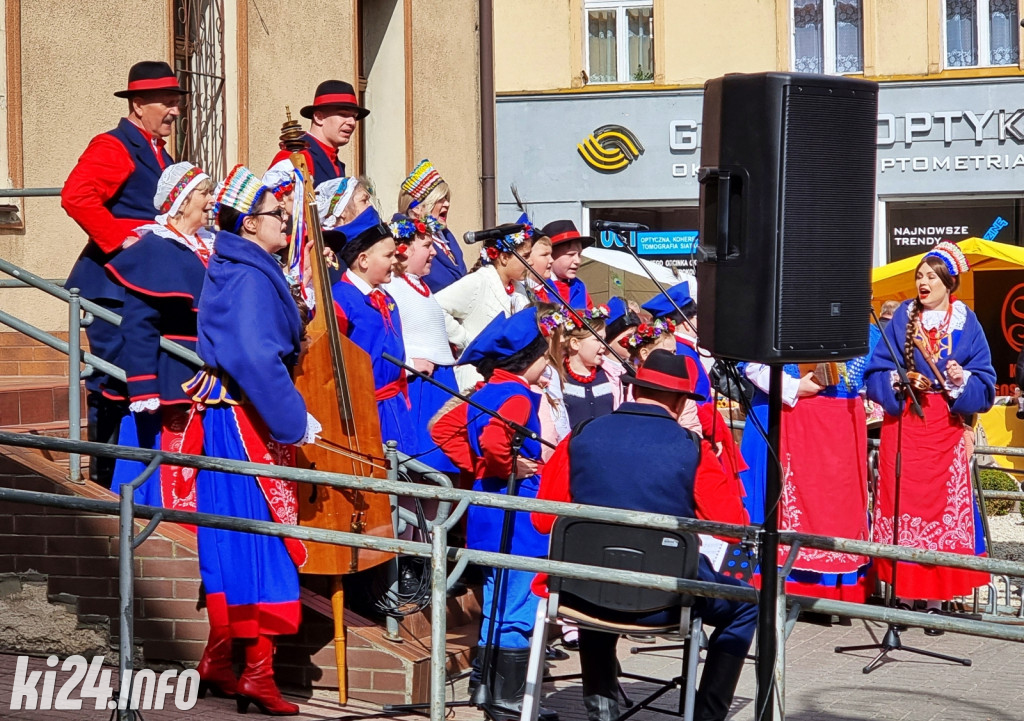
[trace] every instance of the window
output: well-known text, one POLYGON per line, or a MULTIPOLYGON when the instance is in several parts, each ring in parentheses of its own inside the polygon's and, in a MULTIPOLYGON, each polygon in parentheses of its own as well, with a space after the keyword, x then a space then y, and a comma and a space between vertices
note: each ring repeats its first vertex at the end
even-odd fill
POLYGON ((793 0, 793 67, 798 72, 835 74, 858 73, 863 72, 862 27, 861 0, 793 0))
POLYGON ((1019 36, 1017 0, 945 0, 946 66, 951 68, 962 67, 1016 65, 1019 59, 1019 36))
POLYGON ((586 0, 585 7, 586 33, 587 40, 586 49, 589 83, 621 83, 653 81, 654 72, 653 25, 653 0, 625 2, 618 0, 586 0))
POLYGON ((224 17, 223 0, 173 0, 174 20, 174 63, 183 87, 191 91, 186 100, 181 117, 176 124, 176 158, 195 163, 214 178, 223 178, 226 174, 226 137, 224 31, 224 17))

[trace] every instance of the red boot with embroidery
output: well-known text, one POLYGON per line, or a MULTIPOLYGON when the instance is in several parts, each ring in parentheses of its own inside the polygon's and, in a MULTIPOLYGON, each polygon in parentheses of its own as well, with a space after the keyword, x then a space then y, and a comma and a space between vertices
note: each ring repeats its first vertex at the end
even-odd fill
POLYGON ((232 639, 229 628, 225 626, 211 626, 208 641, 202 657, 196 669, 200 678, 198 693, 200 698, 204 698, 207 691, 216 697, 229 698, 234 697, 238 682, 232 666, 232 639))
POLYGON ((278 716, 297 715, 300 707, 283 699, 274 679, 273 663, 274 643, 269 636, 260 636, 246 646, 246 666, 238 682, 236 692, 238 713, 247 713, 250 704, 255 704, 262 714, 278 716))

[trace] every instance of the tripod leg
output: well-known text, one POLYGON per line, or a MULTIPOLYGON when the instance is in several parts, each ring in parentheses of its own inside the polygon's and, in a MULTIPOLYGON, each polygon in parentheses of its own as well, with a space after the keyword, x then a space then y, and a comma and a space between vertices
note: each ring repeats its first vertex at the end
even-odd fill
POLYGON ((883 647, 877 656, 862 669, 864 674, 868 674, 877 668, 882 665, 888 654, 891 649, 883 647))
POLYGON ((902 646, 900 650, 920 655, 963 665, 968 667, 972 665, 972 660, 968 658, 957 657, 949 655, 934 652, 914 647, 902 646))
POLYGON ((869 644, 849 646, 838 646, 834 647, 834 652, 839 653, 867 650, 871 650, 883 648, 881 644, 869 644))

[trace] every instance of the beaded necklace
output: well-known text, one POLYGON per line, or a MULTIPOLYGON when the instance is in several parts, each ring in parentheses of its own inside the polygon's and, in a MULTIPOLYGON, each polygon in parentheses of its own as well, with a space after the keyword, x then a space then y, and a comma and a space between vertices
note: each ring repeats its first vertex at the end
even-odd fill
POLYGON ((598 367, 592 368, 588 376, 582 376, 573 371, 570 365, 569 358, 567 355, 563 361, 563 366, 568 376, 578 383, 586 385, 592 383, 596 378, 598 367))
POLYGON ((424 297, 430 297, 430 288, 423 282, 418 280, 415 282, 406 274, 402 274, 400 277, 419 294, 424 297))

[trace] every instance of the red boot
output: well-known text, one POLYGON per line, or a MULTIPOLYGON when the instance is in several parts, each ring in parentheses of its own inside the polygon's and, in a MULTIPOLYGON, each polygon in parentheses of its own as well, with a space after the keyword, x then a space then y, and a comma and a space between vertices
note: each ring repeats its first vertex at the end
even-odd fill
POLYGON ((238 713, 247 713, 250 703, 255 704, 263 714, 279 716, 296 715, 299 711, 299 707, 284 700, 275 684, 273 666, 274 643, 269 636, 259 636, 246 647, 246 665, 236 689, 238 713))
POLYGON ((200 679, 198 693, 200 698, 204 698, 207 691, 215 696, 225 698, 235 697, 237 681, 232 665, 232 639, 229 628, 225 626, 211 626, 207 645, 197 668, 200 679))

